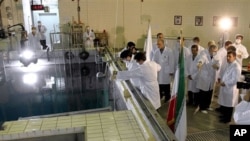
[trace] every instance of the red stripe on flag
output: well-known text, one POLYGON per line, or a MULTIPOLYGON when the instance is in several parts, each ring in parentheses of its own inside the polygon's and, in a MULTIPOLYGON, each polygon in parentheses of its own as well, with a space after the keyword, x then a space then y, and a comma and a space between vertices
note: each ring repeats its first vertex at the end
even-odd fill
POLYGON ((176 107, 175 109, 176 105, 176 95, 173 95, 171 98, 167 114, 167 124, 172 131, 174 132, 175 128, 174 130, 175 122, 175 117, 176 107))

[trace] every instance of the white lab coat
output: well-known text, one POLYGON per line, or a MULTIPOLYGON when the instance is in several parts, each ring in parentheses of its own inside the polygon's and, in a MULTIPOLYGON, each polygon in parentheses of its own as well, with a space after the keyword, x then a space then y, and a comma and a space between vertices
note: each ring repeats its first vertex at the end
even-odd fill
POLYGON ((42 26, 41 24, 40 29, 39 31, 39 27, 38 25, 37 30, 39 34, 40 40, 46 40, 45 31, 46 33, 47 29, 43 24, 42 26))
POLYGON ((220 88, 218 102, 221 105, 227 107, 234 107, 237 105, 238 101, 239 94, 238 96, 237 82, 240 76, 240 65, 238 64, 236 60, 235 61, 227 65, 227 66, 224 72, 221 77, 221 82, 224 82, 225 84, 225 86, 221 86, 220 88))
POLYGON ((237 105, 236 104, 235 110, 233 116, 234 120, 236 124, 249 125, 250 125, 250 102, 244 100, 242 101, 237 105))
POLYGON ((28 44, 28 49, 35 50, 41 49, 40 38, 40 37, 39 33, 35 33, 35 35, 34 35, 31 33, 29 33, 28 36, 28 40, 29 46, 28 44))
MULTIPOLYGON (((135 59, 134 61, 132 57, 130 62, 126 62, 126 66, 129 71, 131 71, 136 69, 140 66, 136 63, 135 59)), ((133 85, 137 87, 140 87, 140 82, 138 78, 131 78, 130 80, 133 85)))
POLYGON ((145 62, 136 69, 129 71, 119 71, 116 78, 122 80, 127 80, 133 78, 138 78, 140 82, 140 89, 142 93, 151 103, 154 107, 156 109, 157 109, 161 106, 160 99, 159 89, 159 85, 157 81, 157 72, 160 71, 161 67, 161 66, 153 61, 148 61, 146 62, 145 62))
POLYGON ((173 51, 169 48, 165 47, 163 52, 161 54, 160 49, 158 49, 156 50, 153 57, 153 61, 154 61, 160 65, 161 67, 161 69, 158 74, 158 80, 159 84, 170 84, 171 80, 171 78, 170 73, 174 74, 175 69, 174 62, 174 56, 173 51))
POLYGON ((242 65, 242 60, 248 58, 249 55, 247 50, 245 46, 241 44, 237 44, 236 46, 235 42, 233 45, 236 49, 236 54, 239 55, 240 53, 241 57, 242 58, 238 58, 238 56, 236 59, 240 65, 241 67, 242 65))
POLYGON ((215 58, 211 59, 210 56, 208 49, 206 49, 200 53, 198 57, 199 57, 198 62, 202 62, 203 65, 199 71, 197 78, 197 83, 196 87, 204 91, 212 90, 214 86, 216 75, 216 71, 212 66, 213 64, 217 64, 219 67, 219 62, 214 59, 215 58))
POLYGON ((186 66, 185 68, 187 69, 185 69, 187 76, 190 75, 191 75, 192 80, 188 79, 188 91, 191 91, 197 93, 195 92, 199 92, 199 89, 196 88, 197 82, 197 76, 199 72, 198 68, 197 67, 198 59, 199 59, 197 55, 193 61, 193 55, 190 55, 186 57, 185 66, 186 66))
POLYGON ((93 40, 95 39, 95 35, 94 32, 91 31, 87 32, 87 31, 83 33, 83 38, 85 46, 86 47, 94 47, 94 41, 93 40))

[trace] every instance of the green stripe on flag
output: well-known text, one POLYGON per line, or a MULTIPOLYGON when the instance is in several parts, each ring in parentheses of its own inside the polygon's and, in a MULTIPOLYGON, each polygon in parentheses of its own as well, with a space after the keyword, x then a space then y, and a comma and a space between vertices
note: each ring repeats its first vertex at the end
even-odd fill
POLYGON ((179 81, 177 97, 176 108, 175 118, 176 116, 175 128, 179 124, 180 118, 182 114, 181 114, 183 110, 182 110, 184 105, 185 95, 185 80, 184 63, 184 52, 183 47, 181 47, 181 51, 179 59, 179 70, 180 68, 179 75, 179 81))

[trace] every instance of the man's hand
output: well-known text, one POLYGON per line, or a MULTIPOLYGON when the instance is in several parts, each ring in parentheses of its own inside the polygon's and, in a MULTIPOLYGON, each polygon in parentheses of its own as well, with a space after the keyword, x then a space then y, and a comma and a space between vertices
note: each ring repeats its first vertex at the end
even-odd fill
POLYGON ((216 64, 213 64, 212 67, 216 70, 220 69, 218 68, 220 67, 216 64))
POLYGON ((118 71, 113 71, 113 73, 111 77, 111 80, 116 80, 117 72, 118 71))
POLYGON ((197 64, 197 68, 200 70, 203 64, 201 63, 203 62, 198 62, 197 64))

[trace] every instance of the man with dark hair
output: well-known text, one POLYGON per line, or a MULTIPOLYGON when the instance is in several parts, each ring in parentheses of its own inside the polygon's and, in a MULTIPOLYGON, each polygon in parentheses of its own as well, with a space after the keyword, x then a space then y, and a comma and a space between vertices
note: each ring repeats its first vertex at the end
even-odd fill
POLYGON ((160 39, 158 39, 157 42, 158 49, 156 50, 152 59, 154 61, 160 65, 162 69, 159 71, 158 76, 158 81, 160 89, 160 95, 163 101, 164 100, 166 102, 170 99, 171 95, 170 88, 171 79, 173 76, 175 69, 174 53, 173 52, 171 49, 166 47, 164 43, 164 40, 160 39))
POLYGON ((127 43, 127 49, 131 50, 131 49, 135 47, 135 43, 130 41, 130 42, 127 43))
MULTIPOLYGON (((124 51, 120 54, 120 58, 123 60, 126 65, 126 68, 130 71, 131 71, 138 68, 138 66, 139 66, 133 58, 132 53, 130 50, 126 50, 124 51)), ((136 78, 132 78, 130 79, 132 84, 136 87, 139 87, 139 80, 136 78)))
POLYGON ((186 63, 185 66, 187 67, 185 67, 188 78, 188 104, 191 105, 198 106, 198 100, 197 98, 199 93, 199 89, 196 88, 197 80, 198 69, 197 67, 198 59, 197 54, 198 56, 198 46, 196 45, 192 45, 191 47, 192 55, 188 56, 187 57, 185 63, 186 63))
POLYGON ((140 83, 140 88, 142 93, 151 103, 155 109, 158 109, 161 105, 160 101, 159 86, 157 80, 157 72, 160 71, 161 67, 161 66, 153 61, 146 61, 146 58, 145 53, 142 53, 140 52, 136 54, 134 58, 138 64, 140 66, 136 69, 127 71, 118 71, 117 74, 116 79, 121 80, 127 80, 133 78, 138 78, 140 83))
POLYGON ((233 107, 235 107, 238 103, 238 95, 237 82, 241 74, 241 68, 239 64, 237 63, 236 58, 236 54, 234 51, 230 51, 228 52, 227 53, 227 60, 228 64, 224 71, 221 75, 220 77, 221 79, 219 83, 221 87, 220 86, 220 91, 219 95, 218 102, 220 105, 220 110, 221 114, 220 118, 220 122, 227 123, 231 121, 231 119, 233 111, 233 107))
MULTIPOLYGON (((218 50, 216 55, 215 57, 219 62, 219 69, 216 73, 216 83, 214 87, 214 95, 218 96, 219 87, 220 86, 216 85, 218 81, 219 78, 220 80, 219 75, 220 71, 223 71, 224 70, 227 63, 227 48, 232 45, 232 42, 230 41, 225 41, 225 44, 218 50)), ((218 108, 215 109, 218 110, 218 108)))
POLYGON ((213 44, 211 45, 201 53, 200 53, 198 62, 197 66, 199 71, 199 75, 197 77, 197 82, 196 89, 197 87, 200 91, 198 96, 199 98, 199 107, 202 113, 206 114, 208 113, 207 110, 213 110, 210 107, 213 91, 214 86, 216 77, 216 72, 219 68, 219 64, 218 60, 215 59, 215 56, 217 52, 218 48, 216 45, 213 44))
POLYGON ((135 43, 131 41, 129 41, 126 46, 126 47, 123 48, 118 54, 119 57, 121 53, 122 52, 126 50, 129 50, 133 53, 131 54, 135 54, 137 51, 135 43))

